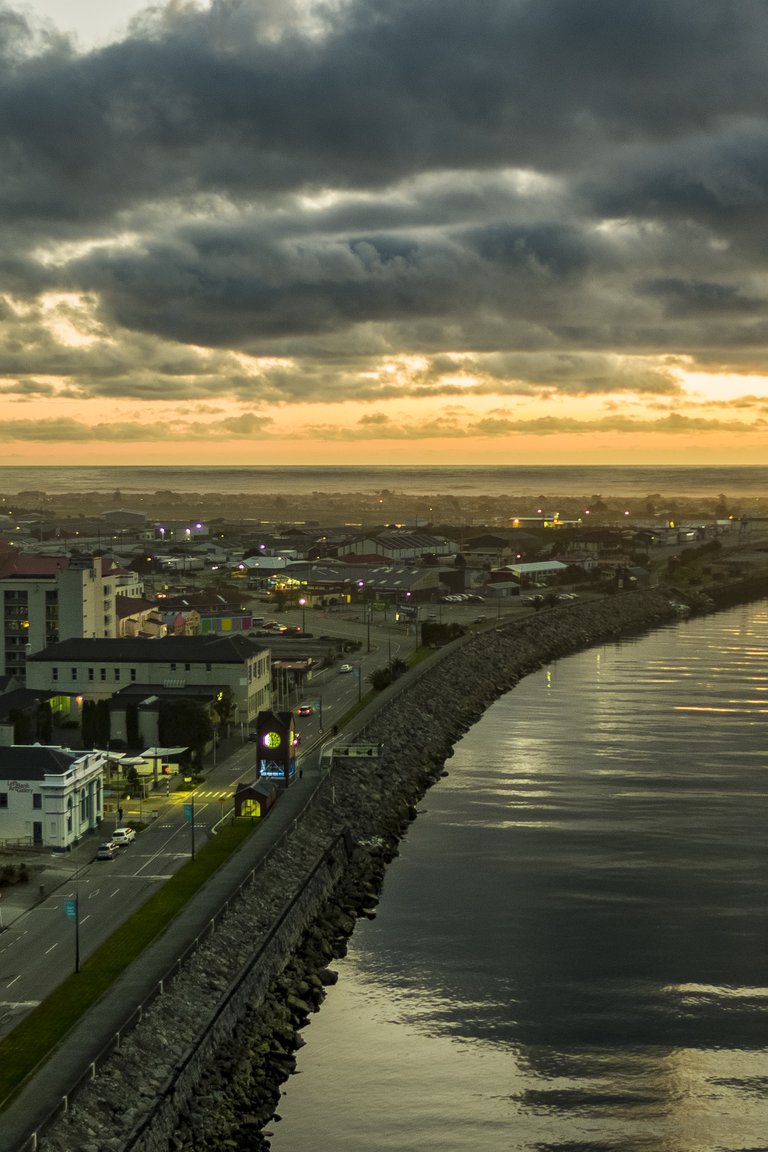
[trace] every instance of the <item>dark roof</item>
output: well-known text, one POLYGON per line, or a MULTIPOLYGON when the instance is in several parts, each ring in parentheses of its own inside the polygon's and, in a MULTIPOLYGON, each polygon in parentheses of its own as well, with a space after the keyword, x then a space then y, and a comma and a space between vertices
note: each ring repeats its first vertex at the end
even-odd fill
POLYGON ((264 645, 257 640, 239 634, 227 636, 212 634, 203 637, 172 636, 159 639, 125 638, 75 638, 58 642, 28 657, 28 662, 63 663, 69 661, 78 662, 90 660, 102 663, 128 663, 132 661, 150 663, 187 662, 210 663, 242 663, 264 649, 264 645))
POLYGON ((0 778, 13 779, 42 780, 45 774, 63 774, 70 770, 74 763, 82 754, 67 751, 63 749, 36 745, 0 747, 0 778))
POLYGON ((188 611, 193 609, 201 613, 212 611, 222 612, 228 609, 235 612, 243 612, 242 602, 249 594, 241 590, 224 589, 221 593, 209 589, 191 591, 182 595, 166 596, 156 600, 156 607, 165 612, 176 611, 188 611))
POLYGON ((151 610, 160 611, 160 605, 155 601, 140 597, 117 594, 115 600, 117 614, 120 619, 127 618, 140 612, 147 612, 151 610))
POLYGON ((19 688, 6 693, 0 696, 0 722, 9 721, 10 713, 15 710, 21 711, 25 709, 32 708, 44 701, 49 700, 58 694, 49 691, 23 688, 19 688))
POLYGON ((277 793, 277 786, 273 783, 259 779, 252 783, 241 782, 236 789, 235 798, 240 799, 247 795, 256 795, 266 798, 273 798, 277 793))
POLYGON ((121 711, 128 702, 133 702, 148 709, 153 705, 147 702, 159 703, 160 698, 169 699, 189 698, 198 701, 210 701, 216 698, 220 689, 217 685, 206 686, 185 684, 176 686, 166 685, 147 685, 131 684, 124 687, 109 698, 108 705, 110 710, 121 711))

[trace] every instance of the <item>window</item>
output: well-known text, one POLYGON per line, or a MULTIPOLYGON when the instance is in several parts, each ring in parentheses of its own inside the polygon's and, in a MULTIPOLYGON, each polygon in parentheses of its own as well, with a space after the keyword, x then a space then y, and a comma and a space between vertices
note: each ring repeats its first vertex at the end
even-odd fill
POLYGON ((88 668, 88 680, 93 682, 94 678, 94 670, 91 666, 91 668, 88 668))
POLYGON ((206 670, 207 672, 211 672, 212 668, 212 666, 210 663, 206 663, 206 670))
POLYGON ((71 668, 71 680, 76 682, 77 678, 77 668, 71 668))
POLYGON ((52 672, 52 678, 54 682, 58 681, 59 676, 59 672, 58 667, 53 667, 52 672))
POLYGON ((8 792, 0 792, 0 808, 8 808, 8 792))
POLYGON ((136 681, 136 677, 137 673, 135 668, 131 668, 130 671, 130 677, 131 681, 136 681))
POLYGON ((191 664, 187 663, 185 663, 184 668, 185 666, 185 671, 188 672, 191 670, 191 664))
POLYGON ((170 664, 170 669, 171 671, 175 671, 177 669, 177 665, 175 661, 170 664))
POLYGON ((119 668, 115 668, 114 671, 114 677, 115 681, 119 681, 121 677, 121 671, 119 668))
POLYGON ((107 672, 106 668, 101 668, 100 671, 100 677, 101 681, 105 681, 107 677, 107 672))
POLYGON ((42 809, 42 793, 33 793, 33 809, 42 809))

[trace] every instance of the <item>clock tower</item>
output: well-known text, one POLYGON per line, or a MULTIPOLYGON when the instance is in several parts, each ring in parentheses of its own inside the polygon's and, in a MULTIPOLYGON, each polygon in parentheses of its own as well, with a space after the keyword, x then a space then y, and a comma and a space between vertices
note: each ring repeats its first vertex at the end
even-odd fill
POLYGON ((283 780, 287 786, 295 775, 295 763, 297 743, 293 715, 291 711, 260 711, 256 721, 257 747, 257 768, 260 777, 283 780))

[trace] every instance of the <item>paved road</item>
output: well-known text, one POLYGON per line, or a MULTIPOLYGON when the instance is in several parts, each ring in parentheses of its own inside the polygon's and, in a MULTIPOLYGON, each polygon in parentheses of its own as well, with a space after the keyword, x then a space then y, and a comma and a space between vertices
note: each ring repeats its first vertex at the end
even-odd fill
MULTIPOLYGON (((0 900, 0 1036, 5 1035, 75 969, 77 952, 81 963, 191 857, 193 828, 183 810, 194 797, 194 837, 198 849, 232 812, 232 796, 239 781, 255 779, 256 745, 237 735, 220 748, 216 764, 208 764, 205 782, 192 793, 176 791, 152 793, 149 799, 124 802, 123 822, 147 823, 132 845, 121 848, 113 861, 96 861, 97 843, 108 838, 115 821, 105 821, 101 829, 66 856, 48 856, 45 868, 27 885, 5 890, 0 900), (77 923, 68 916, 76 899, 77 923), (40 884, 46 896, 40 899, 40 884)), ((371 646, 348 658, 354 669, 351 674, 339 673, 338 665, 322 672, 305 695, 321 703, 311 716, 295 718, 301 739, 299 765, 309 776, 318 771, 312 753, 329 738, 332 729, 368 690, 367 678, 372 670, 407 650, 403 639, 372 627, 371 646)), ((354 621, 339 621, 338 634, 356 637, 362 625, 354 621)), ((294 709, 298 698, 285 703, 294 709)))

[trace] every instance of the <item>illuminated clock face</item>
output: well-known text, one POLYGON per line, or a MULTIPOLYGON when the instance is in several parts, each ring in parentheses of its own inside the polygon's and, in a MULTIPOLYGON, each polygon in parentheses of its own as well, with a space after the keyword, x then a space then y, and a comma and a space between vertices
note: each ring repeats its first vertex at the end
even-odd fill
POLYGON ((272 749, 278 748, 281 743, 281 737, 279 733, 274 731, 269 731, 263 737, 263 742, 266 747, 272 749))

